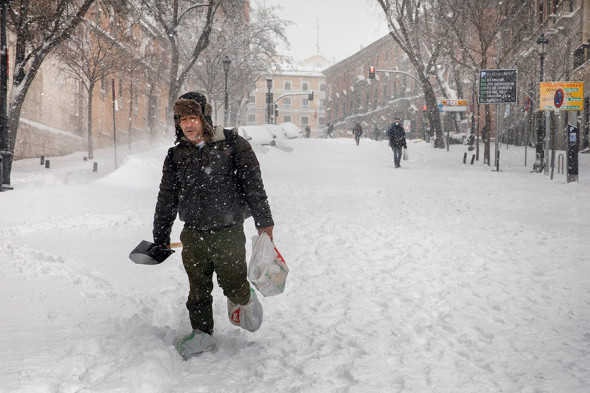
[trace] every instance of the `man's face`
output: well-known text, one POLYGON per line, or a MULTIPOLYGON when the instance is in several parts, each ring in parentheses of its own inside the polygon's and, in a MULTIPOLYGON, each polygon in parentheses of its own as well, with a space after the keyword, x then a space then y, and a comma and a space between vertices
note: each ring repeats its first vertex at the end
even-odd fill
POLYGON ((200 116, 194 116, 184 116, 179 119, 179 124, 183 132, 187 139, 194 143, 198 143, 202 140, 203 132, 204 128, 200 116))
POLYGON ((400 124, 400 121, 399 120, 395 120, 395 124, 398 125, 400 124))

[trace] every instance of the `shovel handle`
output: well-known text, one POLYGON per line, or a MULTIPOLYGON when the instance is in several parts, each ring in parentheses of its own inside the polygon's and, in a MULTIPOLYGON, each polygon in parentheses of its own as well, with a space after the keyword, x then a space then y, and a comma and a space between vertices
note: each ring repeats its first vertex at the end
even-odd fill
POLYGON ((182 243, 180 242, 175 242, 177 243, 172 243, 169 245, 171 249, 172 248, 180 248, 182 247, 182 243))

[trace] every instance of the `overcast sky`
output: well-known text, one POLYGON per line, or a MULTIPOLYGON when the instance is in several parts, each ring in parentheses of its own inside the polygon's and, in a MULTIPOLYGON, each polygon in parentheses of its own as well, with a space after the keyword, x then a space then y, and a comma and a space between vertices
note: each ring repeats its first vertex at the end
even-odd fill
POLYGON ((388 33, 387 25, 384 19, 383 12, 375 0, 254 0, 252 4, 253 8, 256 1, 269 5, 283 7, 275 13, 282 19, 294 22, 287 30, 287 34, 291 47, 289 51, 283 50, 283 54, 289 55, 296 60, 302 60, 317 54, 318 22, 319 24, 319 53, 330 60, 340 61, 358 52, 361 46, 366 47, 388 33))

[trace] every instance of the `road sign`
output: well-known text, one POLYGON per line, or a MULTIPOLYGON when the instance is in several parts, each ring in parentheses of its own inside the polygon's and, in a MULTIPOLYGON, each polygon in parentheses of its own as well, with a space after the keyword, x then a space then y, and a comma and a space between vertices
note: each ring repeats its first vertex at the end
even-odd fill
POLYGON ((523 105, 523 111, 527 112, 530 108, 530 106, 531 100, 529 96, 526 96, 523 105))
POLYGON ((498 69, 496 70, 480 70, 479 79, 479 103, 482 104, 509 103, 513 103, 517 101, 517 86, 518 72, 514 69, 498 69))
POLYGON ((411 121, 409 120, 404 120, 404 126, 403 124, 404 129, 406 132, 410 132, 411 128, 411 121))
POLYGON ((455 100, 443 99, 441 102, 443 106, 442 107, 443 112, 458 112, 467 111, 468 107, 468 101, 466 100, 458 99, 460 100, 455 100))
POLYGON ((556 108, 560 108, 562 105, 564 101, 564 93, 563 89, 559 88, 560 89, 557 89, 554 95, 554 104, 556 108))
POLYGON ((458 99, 452 100, 454 99, 447 99, 443 97, 437 97, 437 105, 440 112, 460 112, 468 110, 468 100, 458 99))
POLYGON ((554 111, 558 110, 575 111, 583 111, 583 82, 540 82, 540 110, 554 111))

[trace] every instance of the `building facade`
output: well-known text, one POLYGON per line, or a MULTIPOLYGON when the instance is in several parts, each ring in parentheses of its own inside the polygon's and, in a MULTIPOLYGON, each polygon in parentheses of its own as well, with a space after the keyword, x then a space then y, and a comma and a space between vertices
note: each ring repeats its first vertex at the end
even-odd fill
POLYGON ((329 62, 322 57, 317 55, 306 60, 303 64, 295 66, 284 66, 282 70, 276 71, 269 77, 260 77, 256 83, 255 90, 251 92, 248 101, 247 125, 254 125, 268 123, 278 124, 289 122, 293 123, 303 130, 309 126, 312 136, 321 135, 326 125, 326 85, 325 76, 320 70, 329 62), (267 97, 269 90, 272 95, 272 102, 267 105, 267 97), (267 118, 270 111, 270 119, 267 118))
POLYGON ((423 109, 424 101, 421 86, 412 74, 412 67, 403 60, 405 56, 389 35, 387 35, 346 59, 324 70, 327 85, 326 122, 334 125, 335 136, 348 135, 357 121, 362 127, 366 136, 380 138, 396 116, 405 121, 405 127, 409 137, 426 137, 427 128, 423 126, 423 109), (369 77, 369 66, 376 69, 374 80, 369 77))
POLYGON ((545 135, 544 145, 551 143, 551 135, 555 136, 555 147, 558 151, 566 148, 566 125, 571 124, 580 128, 580 149, 588 149, 590 123, 590 0, 533 0, 531 4, 520 11, 521 15, 503 29, 498 40, 499 51, 507 67, 518 69, 518 103, 505 110, 502 122, 503 132, 501 136, 502 140, 508 143, 523 144, 535 144, 539 128, 545 135), (549 113, 549 124, 545 124, 546 114, 541 112, 539 106, 541 71, 541 60, 543 64, 542 77, 544 82, 555 82, 578 81, 584 82, 584 111, 561 111, 559 119, 554 112, 549 113), (550 132, 545 134, 547 128, 550 132))

